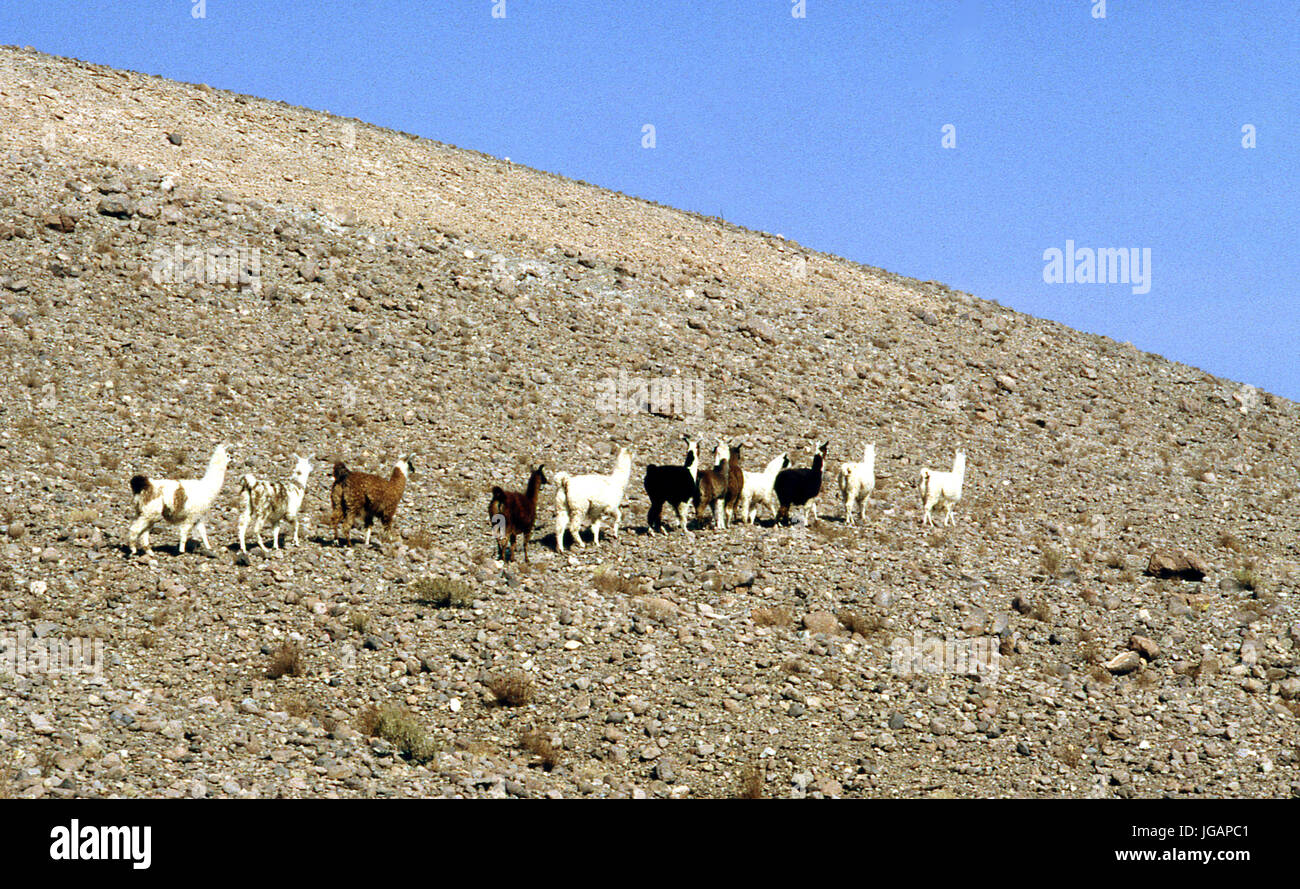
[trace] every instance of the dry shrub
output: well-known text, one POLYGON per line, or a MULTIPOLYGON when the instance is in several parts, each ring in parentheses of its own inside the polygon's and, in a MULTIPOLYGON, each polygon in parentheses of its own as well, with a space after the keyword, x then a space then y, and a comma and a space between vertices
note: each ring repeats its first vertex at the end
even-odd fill
POLYGON ((360 714, 357 724, 358 730, 369 736, 379 737, 387 741, 408 757, 418 762, 427 762, 439 753, 440 745, 426 733, 415 714, 405 708, 389 704, 379 708, 369 707, 360 714))
POLYGON ((736 799, 764 799, 764 787, 765 781, 763 768, 760 762, 751 762, 742 769, 738 777, 738 783, 735 794, 736 799))
POLYGON ((781 670, 786 673, 791 674, 801 674, 810 673, 811 669, 807 662, 797 657, 792 656, 784 659, 781 664, 781 670))
POLYGON ((1218 543, 1220 547, 1239 553, 1243 551, 1245 547, 1244 543, 1234 534, 1226 530, 1220 532, 1218 539, 1218 543))
POLYGON ((499 705, 512 707, 525 705, 531 702, 535 695, 535 687, 531 679, 520 671, 513 671, 490 677, 486 683, 487 687, 499 705))
POLYGON ((1056 749, 1056 755, 1059 760, 1067 766, 1071 768, 1076 768, 1081 764, 1083 751, 1079 745, 1072 743, 1067 743, 1056 749))
POLYGON ((426 550, 431 548, 434 543, 433 535, 422 529, 407 533, 404 540, 410 548, 421 550, 426 550))
POLYGON ((1249 562, 1233 571, 1233 578, 1240 588, 1251 591, 1263 591, 1266 587, 1266 582, 1253 562, 1249 562))
POLYGON ((369 705, 360 712, 354 722, 355 727, 362 735, 370 737, 377 735, 377 728, 379 721, 379 711, 377 707, 369 705))
POLYGON ((416 581, 412 586, 415 598, 420 602, 442 608, 467 608, 473 605, 472 590, 468 583, 460 579, 445 577, 425 577, 416 581))
POLYGON ((550 733, 534 728, 522 733, 519 739, 519 747, 537 756, 544 770, 550 773, 559 763, 559 750, 553 742, 550 733))
POLYGON ((787 627, 793 623, 793 617, 787 609, 778 606, 776 607, 766 607, 754 609, 751 613, 752 620, 756 626, 765 627, 787 627))
POLYGON ((438 742, 433 740, 420 724, 419 717, 403 707, 399 707, 394 704, 386 704, 379 708, 374 717, 374 736, 380 737, 417 762, 422 763, 434 758, 438 753, 438 742))
POLYGON ((638 595, 641 591, 639 585, 631 579, 623 576, 608 568, 602 567, 596 571, 593 577, 593 583, 597 590, 607 594, 622 594, 632 596, 638 595))
POLYGON ((829 542, 834 542, 855 537, 855 531, 840 525, 829 524, 823 521, 819 521, 811 525, 810 527, 814 534, 829 542))
POLYGON ((884 619, 878 614, 872 611, 864 613, 851 609, 844 609, 837 614, 838 621, 852 634, 856 634, 868 638, 884 630, 885 626, 884 619))
POLYGON ((1040 558, 1040 564, 1044 572, 1050 577, 1056 578, 1060 576, 1064 560, 1061 551, 1051 546, 1043 546, 1040 558))
POLYGON ((300 646, 296 643, 286 642, 281 644, 271 657, 271 662, 267 670, 267 677, 271 679, 278 679, 284 676, 301 676, 304 671, 300 646))
POLYGON ((284 711, 293 718, 305 718, 312 712, 311 707, 300 698, 294 698, 286 699, 282 704, 284 711))

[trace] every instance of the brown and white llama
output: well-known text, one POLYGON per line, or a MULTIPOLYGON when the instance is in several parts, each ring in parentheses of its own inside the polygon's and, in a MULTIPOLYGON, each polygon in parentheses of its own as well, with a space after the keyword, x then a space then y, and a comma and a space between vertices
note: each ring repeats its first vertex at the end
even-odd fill
POLYGON ((205 518, 223 486, 229 459, 228 446, 223 443, 217 446, 210 458, 204 476, 198 479, 162 479, 137 474, 130 479, 134 513, 128 534, 128 544, 132 554, 151 552, 150 531, 160 520, 179 526, 179 554, 186 551, 191 530, 196 530, 206 550, 212 550, 206 532, 205 518))

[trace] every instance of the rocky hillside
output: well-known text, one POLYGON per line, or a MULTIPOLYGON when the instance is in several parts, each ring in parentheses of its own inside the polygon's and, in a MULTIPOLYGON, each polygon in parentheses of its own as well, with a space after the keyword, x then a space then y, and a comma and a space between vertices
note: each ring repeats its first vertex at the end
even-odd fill
POLYGON ((433 142, 281 104, 9 48, 0 50, 0 489, 0 796, 1287 796, 1300 794, 1300 629, 1295 610, 1299 509, 1294 404, 1112 341, 1038 320, 935 283, 905 279, 784 241, 433 142), (849 528, 829 476, 816 522, 646 535, 643 466, 680 461, 682 433, 743 443, 751 470, 783 451, 807 466, 814 438, 830 440, 830 473, 875 440, 879 483, 865 523, 849 528), (496 562, 485 507, 493 483, 522 489, 530 463, 573 472, 608 471, 619 444, 635 454, 620 539, 560 554, 553 549, 553 487, 546 487, 530 564, 496 562), (126 556, 130 475, 197 476, 220 440, 234 455, 209 525, 214 551, 176 554, 174 528, 157 527, 153 557, 126 556), (374 547, 331 545, 326 524, 330 460, 377 472, 407 452, 416 456, 395 539, 374 547), (239 475, 287 477, 296 452, 314 457, 304 542, 268 556, 233 550, 239 475), (955 527, 923 529, 915 483, 921 465, 946 468, 958 446, 970 460, 955 527), (909 671, 895 641, 990 645, 997 673, 909 671), (34 659, 73 639, 103 648, 97 675, 42 669, 34 659), (1147 575, 1150 561, 1186 549, 1201 581, 1147 575))

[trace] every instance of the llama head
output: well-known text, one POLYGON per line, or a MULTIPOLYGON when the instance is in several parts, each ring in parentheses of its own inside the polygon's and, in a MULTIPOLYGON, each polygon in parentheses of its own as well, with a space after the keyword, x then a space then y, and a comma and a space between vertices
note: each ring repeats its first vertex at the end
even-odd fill
POLYGON ((714 455, 714 465, 717 466, 723 462, 730 459, 730 448, 724 440, 719 439, 718 443, 715 448, 714 455))
POLYGON ((953 466, 953 471, 960 473, 964 471, 966 460, 966 455, 964 451, 958 450, 955 454, 953 466))
POLYGON ((875 455, 876 446, 875 442, 871 442, 864 445, 863 457, 862 462, 867 463, 874 463, 875 455))
POLYGON ((305 488, 309 476, 313 468, 309 458, 295 454, 295 468, 291 477, 305 488))
POLYGON ((413 460, 413 456, 408 455, 400 458, 396 463, 394 469, 409 478, 415 474, 415 469, 413 460))
POLYGON ((531 485, 534 478, 536 478, 538 486, 544 485, 549 482, 544 472, 544 464, 540 464, 534 469, 530 475, 529 481, 531 485))
POLYGON ((229 445, 223 442, 218 445, 211 456, 208 467, 209 472, 219 472, 224 473, 229 463, 229 445))

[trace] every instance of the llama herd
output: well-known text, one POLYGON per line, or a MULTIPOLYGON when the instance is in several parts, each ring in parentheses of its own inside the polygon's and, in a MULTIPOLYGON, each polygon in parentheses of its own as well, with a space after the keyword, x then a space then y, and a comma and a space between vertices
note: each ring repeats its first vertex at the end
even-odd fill
MULTIPOLYGON (((201 478, 177 480, 135 475, 130 480, 134 515, 128 532, 128 547, 132 555, 151 552, 150 532, 159 521, 179 526, 179 553, 185 553, 191 532, 197 531, 205 549, 211 550, 204 521, 222 489, 229 460, 229 448, 225 443, 217 445, 201 478)), ((351 470, 341 462, 334 463, 330 495, 331 513, 329 521, 338 540, 351 543, 351 528, 360 520, 365 528, 365 544, 369 544, 373 524, 377 519, 392 536, 395 516, 408 477, 415 473, 410 457, 399 458, 388 478, 351 470)), ((295 455, 295 468, 286 482, 259 480, 251 473, 242 477, 239 493, 241 512, 238 525, 239 550, 246 553, 246 534, 250 524, 259 548, 266 552, 261 530, 270 525, 273 548, 278 549, 281 526, 288 522, 293 524, 295 545, 299 542, 299 516, 312 466, 308 458, 295 455)))
MULTIPOLYGON (((762 505, 776 522, 789 524, 791 509, 806 511, 815 522, 830 442, 819 443, 810 467, 793 467, 787 452, 772 458, 760 472, 742 467, 743 445, 718 441, 708 466, 701 465, 699 442, 685 435, 686 453, 681 464, 647 465, 643 485, 650 502, 646 527, 650 534, 665 532, 664 507, 670 508, 678 528, 690 535, 689 503, 699 526, 725 530, 729 522, 753 525, 762 505)), ((137 475, 130 480, 134 513, 127 538, 131 555, 151 552, 150 532, 160 521, 179 526, 179 552, 184 553, 193 532, 210 551, 205 519, 223 487, 229 457, 228 445, 217 445, 201 478, 176 480, 137 475)), ((566 538, 583 548, 582 529, 589 526, 594 545, 599 545, 602 527, 617 539, 622 519, 622 505, 632 469, 632 455, 626 447, 619 447, 610 474, 555 473, 555 532, 557 552, 565 552, 566 538)), ((415 466, 411 458, 403 455, 385 476, 351 470, 342 462, 333 463, 329 523, 338 542, 351 544, 353 525, 362 522, 368 547, 374 522, 379 521, 388 537, 394 536, 396 511, 415 466)), ((294 544, 299 543, 299 516, 313 466, 308 458, 295 455, 295 466, 288 481, 276 482, 244 475, 239 490, 238 544, 244 553, 249 526, 260 549, 266 552, 262 531, 269 526, 273 549, 279 549, 281 528, 292 523, 294 544)), ((487 511, 501 561, 513 560, 516 538, 522 537, 525 562, 542 486, 549 482, 542 465, 532 470, 524 492, 492 487, 487 511)), ((965 453, 958 450, 951 471, 921 469, 919 482, 923 525, 934 525, 930 514, 937 505, 945 509, 944 525, 953 523, 952 509, 961 499, 965 473, 965 453)), ((864 445, 861 461, 841 463, 837 477, 847 526, 865 519, 867 504, 875 488, 875 442, 864 445)))
MULTIPOLYGON (((811 467, 792 467, 788 452, 775 457, 760 471, 748 471, 741 465, 743 445, 718 440, 709 465, 701 465, 699 442, 683 435, 687 451, 681 464, 647 465, 643 485, 650 502, 647 514, 647 532, 653 534, 665 531, 664 510, 668 506, 682 531, 691 535, 687 504, 692 505, 698 525, 724 531, 729 521, 753 525, 762 504, 777 523, 789 523, 791 509, 805 510, 817 521, 817 499, 821 492, 829 441, 817 445, 811 467)), ((565 552, 566 536, 581 548, 583 523, 589 523, 594 545, 599 545, 601 528, 608 522, 611 535, 617 539, 622 515, 621 506, 631 475, 632 457, 626 446, 618 448, 612 473, 576 475, 556 473, 556 551, 565 552)), ((498 558, 506 562, 513 557, 515 538, 522 535, 525 562, 529 537, 535 526, 541 486, 548 481, 541 465, 531 472, 526 490, 520 493, 493 486, 488 511, 498 546, 498 558)), ((957 451, 951 471, 923 469, 919 480, 924 524, 932 525, 931 512, 936 505, 945 507, 944 525, 953 523, 952 508, 960 500, 965 474, 965 453, 957 451)), ((864 445, 862 461, 841 463, 838 483, 848 526, 865 517, 867 504, 875 488, 875 442, 864 445)))

